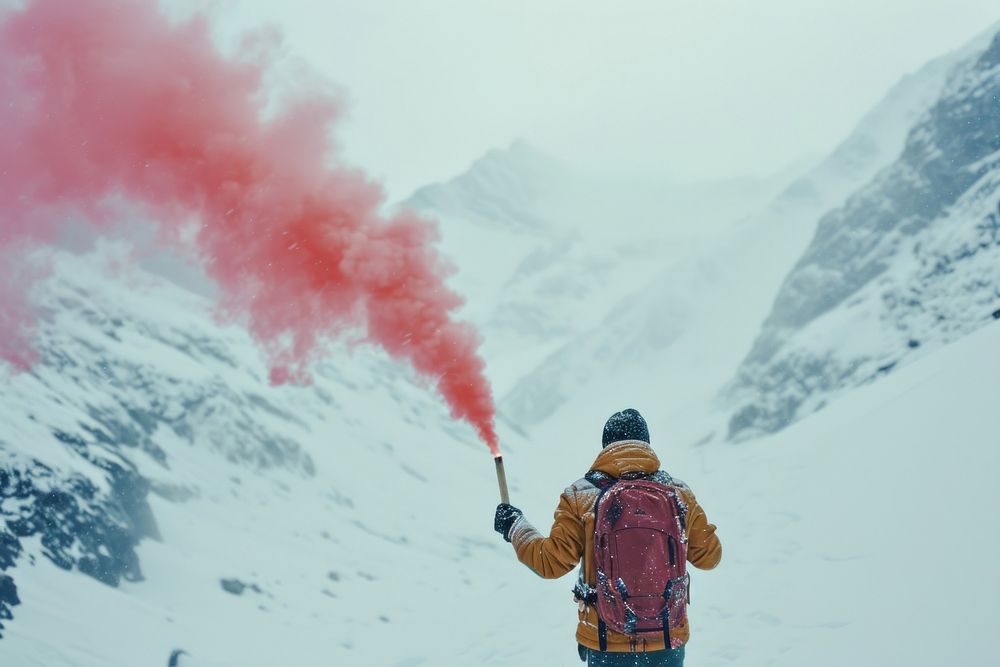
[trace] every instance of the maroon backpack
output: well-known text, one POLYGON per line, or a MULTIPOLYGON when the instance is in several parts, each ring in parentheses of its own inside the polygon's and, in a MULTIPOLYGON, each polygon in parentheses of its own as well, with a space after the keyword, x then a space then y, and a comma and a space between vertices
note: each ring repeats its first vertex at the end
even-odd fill
POLYGON ((594 559, 597 581, 591 598, 599 617, 599 636, 601 651, 606 650, 607 628, 629 636, 634 640, 662 637, 666 648, 677 648, 681 643, 671 643, 669 632, 685 623, 689 591, 689 576, 686 571, 687 546, 686 527, 687 508, 674 481, 663 470, 652 475, 634 474, 617 479, 594 471, 586 477, 601 490, 595 509, 594 559))

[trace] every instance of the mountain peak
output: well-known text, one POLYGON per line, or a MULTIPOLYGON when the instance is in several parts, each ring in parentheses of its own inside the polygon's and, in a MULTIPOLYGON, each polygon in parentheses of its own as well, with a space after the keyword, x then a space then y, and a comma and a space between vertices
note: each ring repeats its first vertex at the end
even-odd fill
POLYGON ((535 228, 546 226, 536 212, 546 193, 568 181, 570 171, 560 162, 522 139, 516 139, 506 148, 491 149, 472 163, 467 170, 444 183, 435 183, 420 188, 404 202, 405 206, 436 215, 454 216, 507 227, 535 228))

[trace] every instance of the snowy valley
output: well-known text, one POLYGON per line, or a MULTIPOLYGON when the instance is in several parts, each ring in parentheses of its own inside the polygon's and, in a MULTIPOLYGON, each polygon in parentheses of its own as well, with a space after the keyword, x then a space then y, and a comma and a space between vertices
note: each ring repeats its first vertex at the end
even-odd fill
MULTIPOLYGON (((450 182, 423 187, 404 203, 439 221, 442 253, 456 265, 452 285, 468 299, 461 314, 477 325, 501 409, 498 422, 515 503, 543 527, 563 487, 584 473, 598 450, 603 419, 626 403, 643 411, 665 467, 691 485, 723 538, 725 557, 717 572, 694 573, 690 662, 698 665, 989 664, 1000 577, 965 566, 962 556, 996 556, 1000 541, 988 528, 1000 499, 993 472, 1000 461, 995 413, 1000 380, 1000 39, 991 32, 902 80, 833 153, 799 178, 740 184, 651 185, 649 192, 602 184, 521 141, 486 155, 450 182), (941 548, 932 536, 957 536, 957 548, 941 548)), ((261 351, 242 327, 218 321, 212 300, 131 261, 127 242, 99 241, 86 250, 46 249, 53 272, 33 296, 44 312, 36 336, 42 361, 29 372, 2 372, 0 406, 0 664, 51 666, 162 665, 180 649, 178 665, 574 665, 571 579, 543 583, 523 568, 491 527, 496 492, 489 452, 413 372, 363 344, 333 343, 309 386, 271 386, 261 351)))

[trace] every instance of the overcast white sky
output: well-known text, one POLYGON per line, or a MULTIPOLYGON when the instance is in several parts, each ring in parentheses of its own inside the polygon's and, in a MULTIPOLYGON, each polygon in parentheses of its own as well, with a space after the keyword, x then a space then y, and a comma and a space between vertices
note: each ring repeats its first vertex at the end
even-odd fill
POLYGON ((625 176, 638 175, 695 180, 770 173, 804 157, 819 156, 834 146, 893 83, 931 58, 956 48, 1000 19, 998 0, 622 0, 614 3, 583 0, 325 0, 217 0, 216 13, 228 30, 271 22, 283 28, 289 50, 346 88, 350 115, 337 134, 349 160, 384 182, 394 200, 405 196, 417 186, 453 176, 488 149, 521 137, 572 163, 625 176))

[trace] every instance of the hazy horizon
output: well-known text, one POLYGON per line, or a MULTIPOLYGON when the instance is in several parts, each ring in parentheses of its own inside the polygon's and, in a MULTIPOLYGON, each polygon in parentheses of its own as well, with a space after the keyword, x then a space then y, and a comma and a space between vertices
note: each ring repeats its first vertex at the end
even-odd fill
MULTIPOLYGON (((417 5, 396 0, 360 3, 335 0, 319 10, 300 0, 289 0, 278 5, 260 0, 219 0, 210 5, 219 32, 226 37, 269 23, 284 33, 284 51, 330 79, 343 90, 349 108, 335 131, 345 158, 384 183, 391 201, 405 198, 418 186, 454 177, 490 148, 502 148, 519 138, 573 165, 619 178, 652 177, 682 182, 766 176, 828 153, 898 80, 931 60, 961 46, 1000 20, 1000 8, 987 0, 929 1, 914 10, 913 3, 895 0, 874 6, 860 0, 801 2, 769 0, 732 6, 720 1, 632 2, 627 8, 553 1, 542 4, 435 0, 417 5)), ((192 0, 160 0, 174 11, 206 6, 192 0)))

